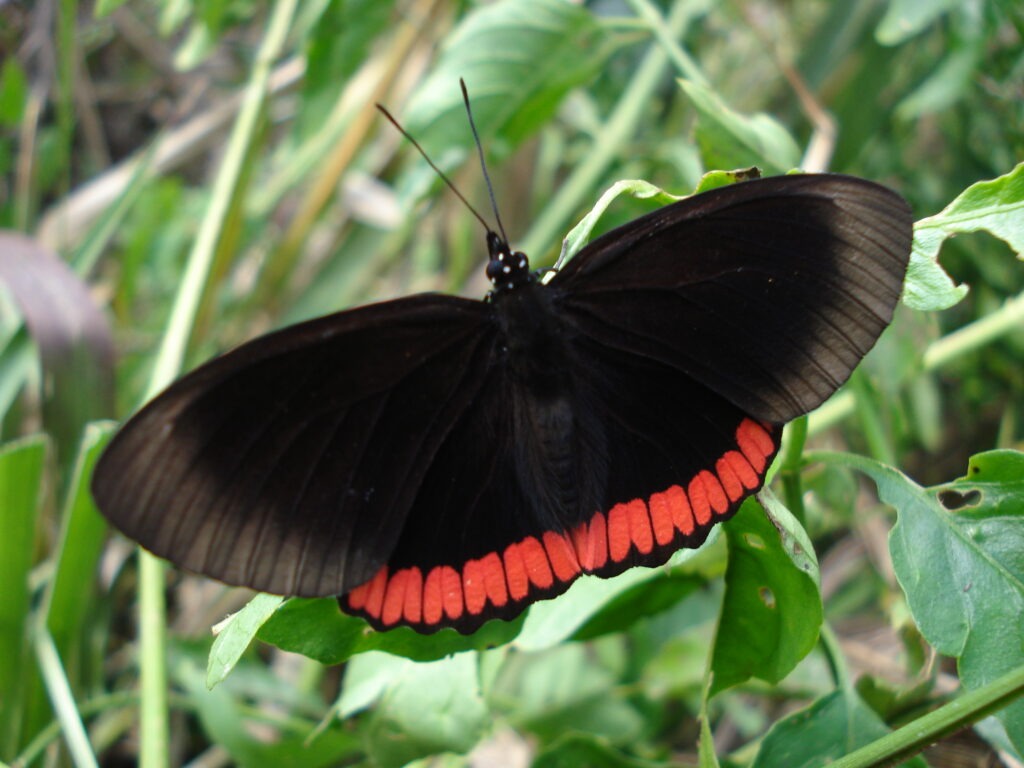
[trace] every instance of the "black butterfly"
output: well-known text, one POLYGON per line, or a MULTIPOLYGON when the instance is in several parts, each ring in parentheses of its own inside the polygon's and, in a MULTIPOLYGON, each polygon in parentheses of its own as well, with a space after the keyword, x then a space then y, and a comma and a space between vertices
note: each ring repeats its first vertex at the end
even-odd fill
POLYGON ((187 569, 236 585, 286 595, 339 596, 340 605, 381 630, 405 624, 425 633, 447 626, 469 633, 491 617, 514 617, 533 601, 561 593, 582 573, 610 576, 634 565, 660 565, 680 547, 696 547, 761 484, 778 447, 782 424, 817 407, 840 386, 890 322, 908 262, 913 220, 903 198, 874 183, 842 175, 793 175, 739 183, 682 200, 607 233, 587 246, 545 284, 495 232, 488 233, 490 293, 484 302, 430 293, 357 308, 287 328, 249 342, 184 376, 127 422, 101 457, 91 486, 100 508, 113 524, 147 549, 187 569))

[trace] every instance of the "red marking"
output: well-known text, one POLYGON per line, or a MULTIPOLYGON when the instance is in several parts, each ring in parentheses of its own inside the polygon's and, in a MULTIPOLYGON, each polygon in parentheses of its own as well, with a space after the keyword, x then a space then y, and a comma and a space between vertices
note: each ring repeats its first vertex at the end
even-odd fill
POLYGON ((651 495, 648 505, 655 539, 659 545, 664 546, 671 542, 675 535, 675 528, 673 523, 671 503, 667 492, 659 492, 651 495))
POLYGON ((641 499, 635 499, 625 505, 629 521, 630 535, 633 544, 641 554, 648 554, 653 550, 654 540, 651 523, 646 504, 641 499))
POLYGON ((711 472, 707 470, 703 470, 697 475, 703 479, 704 486, 706 490, 709 503, 713 511, 717 514, 722 514, 728 511, 730 504, 726 494, 721 484, 716 476, 711 472))
POLYGON ((680 485, 673 485, 664 492, 670 508, 674 527, 688 537, 695 529, 695 522, 690 503, 685 492, 680 485))
POLYGON ((505 577, 505 573, 501 559, 496 553, 492 552, 484 556, 479 562, 487 596, 495 607, 502 607, 508 603, 508 594, 505 577))
POLYGON ((581 568, 575 552, 566 534, 545 531, 542 537, 543 544, 555 576, 561 581, 570 581, 580 572, 581 568))
POLYGON ((529 578, 519 543, 515 543, 508 546, 504 553, 504 565, 510 595, 513 600, 521 600, 526 596, 529 590, 529 578))
POLYGON ((428 573, 424 582, 423 597, 423 622, 430 625, 437 624, 443 616, 443 600, 441 567, 434 567, 428 573))
POLYGON ((455 620, 461 617, 464 609, 462 586, 462 580, 458 572, 450 566, 440 566, 442 600, 445 614, 451 619, 455 620))
POLYGON ((421 570, 417 567, 408 569, 408 577, 404 595, 403 616, 406 621, 412 623, 420 623, 422 619, 423 587, 423 578, 421 570))
POLYGON ((742 484, 745 489, 752 490, 758 487, 761 481, 759 476, 747 460, 742 453, 733 450, 726 453, 720 461, 728 465, 742 484))
POLYGON ((361 610, 364 608, 369 591, 369 586, 371 582, 366 582, 351 590, 347 595, 348 606, 354 610, 361 610))
POLYGON ((541 589, 546 589, 552 586, 554 582, 554 578, 547 555, 541 543, 533 536, 524 538, 520 543, 520 549, 530 582, 535 586, 541 589))
POLYGON ((469 613, 475 615, 481 613, 487 602, 487 594, 485 580, 485 569, 481 560, 468 560, 463 567, 463 576, 462 585, 466 608, 469 613))
POLYGON ((730 501, 736 501, 744 494, 744 488, 741 481, 724 455, 716 463, 715 468, 718 478, 725 493, 730 501))
POLYGON ((393 574, 388 581, 384 598, 380 619, 383 624, 388 625, 394 624, 400 620, 403 614, 405 594, 409 584, 410 569, 403 569, 393 574))
POLYGON ((388 581, 388 568, 385 564, 376 574, 370 584, 370 587, 365 608, 366 613, 378 619, 381 617, 383 602, 388 581))
POLYGON ((772 425, 744 418, 735 430, 736 448, 724 452, 712 465, 696 473, 685 486, 674 485, 644 498, 616 504, 606 512, 598 512, 569 532, 547 531, 508 545, 503 553, 491 552, 481 558, 466 561, 459 569, 449 565, 434 566, 425 575, 419 567, 407 567, 390 574, 387 564, 378 570, 371 579, 349 591, 342 600, 348 609, 363 613, 386 628, 402 623, 435 625, 457 621, 465 616, 485 616, 490 606, 501 608, 515 601, 532 601, 534 590, 548 590, 558 582, 569 583, 581 572, 598 572, 609 562, 624 563, 634 549, 641 555, 650 555, 658 547, 670 546, 678 534, 690 537, 698 527, 706 527, 762 483, 769 457, 777 450, 772 425))
POLYGON ((744 455, 758 474, 764 473, 767 465, 767 457, 775 451, 775 444, 768 432, 759 424, 749 419, 744 419, 737 429, 736 434, 737 444, 744 455))
POLYGON ((609 554, 612 561, 621 562, 627 556, 631 544, 628 513, 625 504, 617 504, 608 512, 608 528, 609 554))
POLYGON ((572 533, 573 540, 579 562, 584 570, 590 572, 600 569, 606 564, 608 557, 607 529, 605 515, 599 512, 590 519, 589 523, 583 522, 572 533))
POLYGON ((703 482, 702 473, 698 473, 690 482, 687 490, 694 517, 698 525, 704 526, 708 524, 711 518, 711 505, 708 496, 708 492, 703 482))

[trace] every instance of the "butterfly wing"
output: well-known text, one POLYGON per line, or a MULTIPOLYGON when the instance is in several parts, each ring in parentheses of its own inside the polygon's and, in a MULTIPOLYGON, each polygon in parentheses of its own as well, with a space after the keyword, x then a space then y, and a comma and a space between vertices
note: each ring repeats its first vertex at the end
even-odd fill
POLYGON ((560 295, 565 316, 581 335, 601 345, 664 363, 705 385, 757 418, 776 423, 786 422, 822 404, 847 378, 890 321, 900 294, 910 252, 912 217, 906 202, 891 190, 861 179, 828 174, 782 176, 730 185, 666 206, 607 234, 587 246, 549 282, 560 295))
POLYGON ((340 594, 371 577, 392 551, 410 506, 435 452, 478 392, 487 372, 495 336, 486 304, 452 297, 421 295, 352 310, 300 324, 254 340, 202 366, 175 383, 126 423, 102 456, 93 477, 93 494, 100 508, 116 527, 147 549, 183 567, 223 581, 280 594, 311 596, 340 594))

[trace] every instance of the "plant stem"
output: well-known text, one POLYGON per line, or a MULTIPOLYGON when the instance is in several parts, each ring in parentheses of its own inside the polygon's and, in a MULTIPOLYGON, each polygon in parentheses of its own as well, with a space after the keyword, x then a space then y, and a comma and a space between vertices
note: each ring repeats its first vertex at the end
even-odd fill
POLYGON ((73 761, 77 768, 99 768, 83 723, 79 714, 72 690, 53 640, 46 628, 44 621, 40 620, 37 624, 34 635, 34 644, 40 671, 57 719, 60 723, 64 738, 73 761))
MULTIPOLYGON (((149 400, 179 374, 201 300, 209 279, 216 249, 224 230, 232 201, 243 177, 245 160, 256 137, 268 90, 268 81, 273 63, 280 56, 298 0, 281 0, 274 4, 266 35, 255 60, 241 110, 235 123, 212 190, 210 203, 202 222, 171 312, 167 330, 163 337, 146 396, 149 400)), ((169 728, 168 724, 166 643, 166 608, 164 600, 164 564, 151 555, 140 551, 140 620, 141 734, 140 765, 144 768, 161 768, 168 764, 169 728)))
POLYGON ((831 768, 877 768, 898 764, 949 734, 965 727, 1003 708, 1024 693, 1024 667, 1020 667, 978 689, 963 694, 952 701, 866 746, 861 748, 831 764, 831 768))

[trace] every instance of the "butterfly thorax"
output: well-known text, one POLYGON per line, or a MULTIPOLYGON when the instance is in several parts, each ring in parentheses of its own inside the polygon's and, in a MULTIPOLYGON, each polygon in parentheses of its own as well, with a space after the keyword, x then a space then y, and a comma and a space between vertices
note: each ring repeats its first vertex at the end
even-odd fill
POLYGON ((590 413, 586 378, 579 375, 580 365, 568 334, 569 326, 563 322, 557 307, 559 292, 535 280, 511 290, 496 292, 492 297, 499 334, 497 352, 504 379, 509 385, 505 403, 513 437, 518 475, 532 491, 534 514, 553 529, 575 523, 583 512, 591 513, 604 493, 605 436, 590 413))

